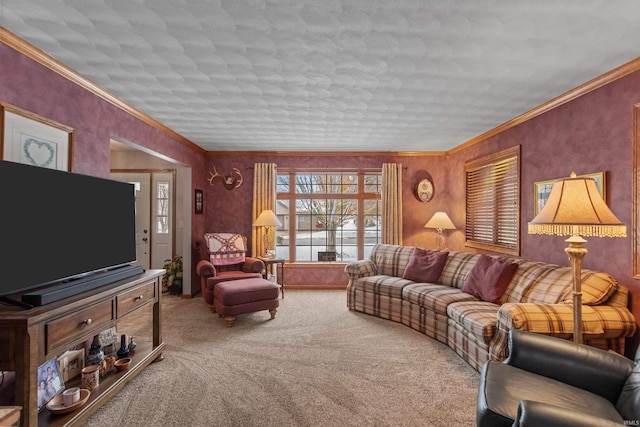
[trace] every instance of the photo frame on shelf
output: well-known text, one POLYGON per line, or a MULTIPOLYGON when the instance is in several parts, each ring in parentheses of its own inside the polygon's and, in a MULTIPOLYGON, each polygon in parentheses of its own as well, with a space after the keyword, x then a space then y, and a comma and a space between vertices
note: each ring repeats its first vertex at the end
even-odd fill
POLYGON ((0 111, 2 118, 3 131, 0 137, 0 151, 2 159, 20 163, 66 171, 71 171, 73 129, 69 127, 8 104, 0 102, 0 111))
POLYGON ((85 354, 84 347, 80 349, 67 351, 61 355, 58 359, 59 370, 61 374, 62 378, 65 383, 74 378, 80 374, 85 365, 85 354))
POLYGON ((111 356, 115 355, 117 351, 117 347, 118 335, 115 326, 103 331, 99 334, 99 340, 103 350, 105 356, 111 356))
MULTIPOLYGON (((553 184, 557 179, 549 180, 534 182, 534 218, 542 210, 548 199, 553 184)), ((603 171, 594 173, 579 175, 579 177, 585 177, 594 179, 597 187, 604 201, 606 202, 606 172, 603 171)))
POLYGON ((203 190, 199 189, 195 189, 194 202, 195 214, 202 214, 203 212, 203 190))
POLYGON ((42 410, 48 402, 64 390, 64 382, 58 368, 58 364, 56 358, 52 358, 39 366, 37 375, 38 405, 38 411, 42 410))

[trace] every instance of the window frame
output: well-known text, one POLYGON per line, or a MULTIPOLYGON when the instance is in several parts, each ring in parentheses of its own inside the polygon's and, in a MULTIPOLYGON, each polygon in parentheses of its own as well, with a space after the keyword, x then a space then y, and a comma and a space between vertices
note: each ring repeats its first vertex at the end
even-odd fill
POLYGON ((465 202, 465 246, 485 250, 512 255, 520 256, 520 201, 521 187, 520 178, 521 174, 520 169, 521 147, 518 145, 494 154, 470 161, 465 163, 465 189, 466 193, 465 202), (480 238, 488 235, 492 238, 480 238))
MULTIPOLYGON (((289 204, 289 228, 288 232, 289 238, 289 256, 286 262, 295 262, 320 264, 324 261, 312 260, 297 261, 296 256, 296 235, 297 223, 296 200, 301 199, 347 199, 356 200, 357 206, 357 231, 356 235, 357 259, 363 259, 365 251, 365 218, 370 216, 365 213, 365 201, 370 200, 377 200, 379 204, 379 218, 382 216, 381 206, 382 168, 278 168, 277 176, 288 175, 289 183, 287 192, 276 191, 276 200, 287 200, 289 204), (310 193, 296 193, 296 176, 303 175, 331 175, 333 174, 348 174, 357 175, 357 191, 341 193, 321 193, 314 191, 310 193), (365 175, 378 175, 377 192, 366 192, 365 175)), ((345 263, 349 261, 340 260, 334 262, 345 263)), ((380 241, 382 236, 380 227, 379 236, 380 241)))

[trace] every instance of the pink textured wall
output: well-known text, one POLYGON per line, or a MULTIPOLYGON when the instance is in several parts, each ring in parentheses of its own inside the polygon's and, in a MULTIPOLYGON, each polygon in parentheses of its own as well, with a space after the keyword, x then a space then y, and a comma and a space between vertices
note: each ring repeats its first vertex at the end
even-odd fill
MULTIPOLYGON (((118 137, 148 148, 192 168, 194 188, 204 188, 206 182, 205 169, 205 154, 201 151, 182 143, 118 108, 56 73, 28 58, 0 42, 0 100, 73 128, 74 132, 72 172, 108 177, 110 172, 110 137, 118 137)), ((192 215, 192 232, 194 236, 201 235, 204 229, 204 215, 192 215)), ((195 276, 192 282, 195 286, 199 283, 195 276)))

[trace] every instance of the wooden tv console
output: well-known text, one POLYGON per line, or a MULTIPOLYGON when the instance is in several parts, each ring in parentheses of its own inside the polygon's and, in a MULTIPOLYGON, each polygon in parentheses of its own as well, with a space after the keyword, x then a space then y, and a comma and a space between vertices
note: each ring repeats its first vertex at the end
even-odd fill
MULTIPOLYGON (((26 309, 10 306, 0 306, 0 371, 15 371, 15 404, 23 408, 21 426, 50 425, 55 426, 78 425, 85 420, 155 359, 160 360, 165 345, 162 339, 161 317, 161 280, 164 270, 150 270, 142 274, 42 306, 26 309), (38 414, 37 399, 37 369, 47 360, 58 357, 71 347, 85 342, 106 329, 115 326, 118 334, 129 334, 128 330, 123 329, 118 325, 127 325, 127 321, 148 325, 148 336, 137 334, 135 338, 137 344, 130 369, 124 372, 113 373, 101 379, 99 388, 92 392, 87 403, 73 412, 62 415, 52 414, 45 408, 38 414)), ((66 388, 80 385, 80 375, 64 383, 66 388)))

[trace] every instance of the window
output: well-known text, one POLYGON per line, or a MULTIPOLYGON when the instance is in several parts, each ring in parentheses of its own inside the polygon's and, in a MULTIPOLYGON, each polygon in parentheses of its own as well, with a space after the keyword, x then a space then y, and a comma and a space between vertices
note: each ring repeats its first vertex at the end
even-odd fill
POLYGON ((292 262, 343 261, 362 259, 368 255, 375 244, 381 241, 381 203, 380 199, 381 181, 381 170, 371 171, 354 169, 337 171, 327 170, 279 170, 277 178, 277 195, 276 214, 283 225, 276 229, 276 255, 292 262))
POLYGON ((514 255, 519 255, 519 211, 520 189, 519 168, 520 146, 499 153, 469 162, 465 164, 466 178, 466 245, 472 247, 514 255))
POLYGON ((170 205, 169 194, 169 182, 163 181, 158 181, 156 187, 157 196, 156 199, 156 234, 169 234, 169 209, 170 205))

